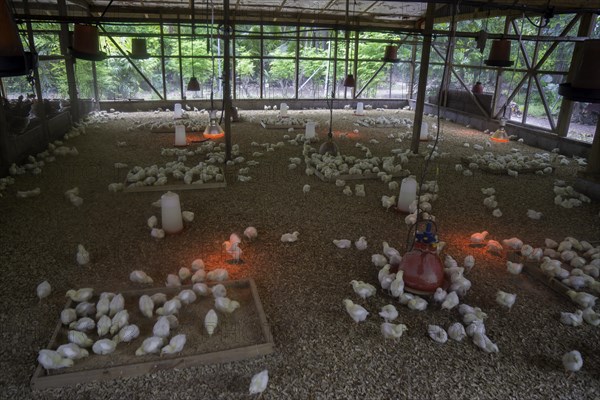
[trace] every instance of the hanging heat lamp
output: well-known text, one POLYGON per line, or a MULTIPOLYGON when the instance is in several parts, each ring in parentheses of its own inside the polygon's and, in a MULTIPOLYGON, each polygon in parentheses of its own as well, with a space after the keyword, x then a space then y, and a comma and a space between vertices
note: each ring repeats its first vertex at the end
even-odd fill
POLYGON ((501 118, 500 120, 498 129, 491 135, 490 139, 495 142, 500 143, 507 143, 509 142, 509 138, 506 132, 505 128, 506 120, 505 118, 501 118))
POLYGON ((492 41, 492 45, 488 59, 484 61, 485 65, 496 67, 508 67, 513 65, 513 61, 510 60, 511 44, 510 40, 504 39, 498 39, 492 41))
POLYGON ((6 0, 0 0, 0 77, 6 77, 26 75, 30 74, 32 70, 37 67, 37 53, 25 52, 15 23, 6 0))
POLYGON ((353 75, 354 74, 348 74, 345 79, 343 83, 344 88, 345 87, 354 88, 356 85, 355 79, 353 75))
POLYGON ((200 91, 200 86, 199 82, 196 77, 192 76, 189 81, 187 85, 187 91, 196 91, 194 92, 200 91))
POLYGON ((398 63, 399 61, 397 55, 397 53, 398 47, 394 45, 387 45, 385 49, 385 51, 384 56, 382 60, 385 62, 394 63, 398 63))
POLYGON ((559 84, 558 93, 568 99, 574 101, 592 103, 600 103, 600 76, 597 71, 600 71, 600 57, 597 56, 600 54, 600 39, 588 39, 583 42, 581 63, 576 69, 572 82, 559 84))
POLYGON ((100 51, 99 40, 99 34, 98 27, 94 25, 80 24, 74 24, 73 41, 73 45, 69 49, 73 57, 90 61, 100 61, 106 59, 106 53, 100 51))
POLYGON ((146 59, 151 58, 147 51, 147 46, 146 39, 142 38, 133 38, 131 41, 131 46, 132 50, 130 53, 130 58, 135 59, 146 59))

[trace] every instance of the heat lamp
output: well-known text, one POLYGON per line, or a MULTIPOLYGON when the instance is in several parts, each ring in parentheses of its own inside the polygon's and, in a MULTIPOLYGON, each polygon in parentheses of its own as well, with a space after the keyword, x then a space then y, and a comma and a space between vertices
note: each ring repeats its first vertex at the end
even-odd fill
POLYGON ((220 126, 218 122, 217 111, 215 110, 209 110, 209 123, 206 128, 204 132, 204 136, 213 139, 220 138, 224 136, 224 130, 220 126))
POLYGON ((443 264, 436 247, 438 242, 437 228, 432 220, 419 221, 413 225, 415 231, 412 249, 403 256, 399 265, 394 265, 390 268, 390 272, 404 271, 403 277, 406 291, 417 294, 426 295, 433 294, 437 288, 445 286, 445 280, 443 264), (424 230, 418 230, 418 225, 426 224, 424 230))
POLYGON ((507 143, 509 142, 509 138, 506 132, 505 128, 506 120, 505 118, 501 118, 499 124, 499 128, 494 132, 490 138, 493 141, 499 143, 507 143))

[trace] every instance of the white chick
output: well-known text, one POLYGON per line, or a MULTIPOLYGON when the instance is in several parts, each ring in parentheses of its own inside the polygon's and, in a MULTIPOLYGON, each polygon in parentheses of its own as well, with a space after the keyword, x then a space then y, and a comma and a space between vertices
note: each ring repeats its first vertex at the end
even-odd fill
POLYGON ((92 349, 95 354, 100 355, 105 355, 113 353, 115 351, 117 344, 114 340, 106 339, 100 339, 94 343, 92 349))
POLYGON ((160 337, 153 336, 145 339, 140 347, 136 350, 135 355, 140 356, 148 354, 155 354, 159 352, 164 344, 164 338, 160 337))
POLYGON ((204 283, 197 283, 193 285, 192 289, 199 295, 203 296, 207 296, 211 293, 211 289, 204 283))
POLYGON ((408 301, 407 305, 409 309, 417 311, 422 311, 426 310, 428 304, 426 300, 422 299, 421 297, 415 296, 414 298, 409 301, 408 301))
MULTIPOLYGON (((192 271, 204 270, 205 269, 205 265, 202 259, 195 259, 192 263, 191 268, 192 266, 192 271)), ((248 227, 247 229, 249 229, 248 227)))
POLYGON ((484 232, 476 233, 472 234, 470 238, 471 243, 474 244, 483 244, 485 240, 489 233, 488 231, 482 231, 484 232))
MULTIPOLYGON (((306 184, 303 187, 303 193, 305 194, 309 193, 311 188, 310 189, 310 185, 306 184)), ((295 165, 294 163, 293 165, 295 165)))
POLYGON ((217 284, 212 287, 211 290, 212 293, 214 298, 221 297, 226 297, 227 293, 227 291, 226 287, 222 284, 217 284))
POLYGON ((379 311, 379 315, 383 318, 384 318, 385 322, 389 322, 392 321, 398 317, 398 311, 394 305, 389 304, 382 307, 380 313, 379 311))
POLYGON ((503 215, 500 209, 498 208, 497 208, 493 210, 492 215, 495 217, 499 218, 503 215))
POLYGON ((502 306, 506 307, 510 310, 511 308, 514 304, 516 300, 516 294, 513 294, 498 290, 496 297, 496 302, 502 306))
POLYGON ((387 258, 384 256, 380 254, 373 254, 371 258, 371 260, 375 267, 381 268, 381 267, 385 266, 388 262, 387 258))
POLYGON ((571 300, 579 305, 583 308, 587 308, 594 307, 597 297, 587 293, 583 292, 576 292, 572 290, 567 290, 567 294, 571 299, 571 300))
POLYGON ((390 247, 388 243, 384 241, 382 244, 383 246, 383 254, 389 259, 391 263, 399 263, 402 257, 401 258, 400 252, 396 249, 392 247, 390 247))
POLYGON ((179 278, 181 281, 182 282, 186 280, 192 276, 192 275, 191 271, 187 268, 185 267, 183 267, 179 269, 178 274, 179 278))
POLYGON ((93 295, 93 288, 80 288, 82 289, 75 290, 71 289, 66 292, 66 297, 69 297, 72 301, 77 302, 85 302, 91 299, 93 295))
POLYGON ((49 281, 44 281, 37 286, 36 291, 37 297, 38 297, 40 301, 45 298, 49 296, 51 292, 51 285, 47 282, 49 281))
POLYGON ((144 271, 139 270, 135 270, 130 273, 130 280, 135 283, 149 284, 153 284, 153 279, 147 275, 144 271))
POLYGON ((207 273, 206 277, 208 281, 225 281, 229 278, 227 270, 222 268, 217 268, 207 273))
POLYGON ((543 214, 534 210, 528 209, 527 214, 527 215, 530 219, 539 220, 542 216, 543 214))
POLYGON ((245 229, 243 235, 250 241, 255 240, 257 237, 257 229, 254 227, 249 227, 245 229))
POLYGON ((152 216, 147 220, 147 224, 150 229, 154 228, 157 226, 158 222, 158 220, 156 216, 152 216))
POLYGON ((391 339, 389 338, 397 339, 401 337, 404 332, 408 330, 406 325, 402 324, 394 324, 387 322, 381 323, 381 331, 385 339, 391 339))
POLYGON ((78 247, 78 251, 76 255, 76 259, 78 264, 83 266, 84 265, 88 264, 90 261, 90 256, 88 251, 86 251, 85 247, 79 243, 78 247))
POLYGON ((474 333, 472 338, 474 344, 483 350, 487 353, 498 352, 499 350, 497 345, 495 344, 483 333, 484 334, 478 332, 474 333))
POLYGON ((165 237, 165 233, 163 229, 153 228, 152 228, 151 232, 151 236, 157 239, 162 239, 165 237))
POLYGON ((348 299, 344 299, 343 302, 347 312, 353 320, 357 323, 364 321, 369 313, 365 308, 359 305, 354 303, 348 299))
POLYGON ((252 378, 249 388, 249 395, 261 394, 265 391, 268 384, 269 377, 268 374, 268 370, 265 369, 259 373, 255 374, 252 378))
POLYGON ((585 310, 584 308, 582 315, 584 320, 589 324, 593 326, 600 326, 600 314, 596 313, 592 308, 586 308, 585 310))
POLYGON ((164 303, 163 307, 159 308, 156 310, 156 314, 159 315, 166 316, 178 313, 181 308, 182 305, 180 300, 176 297, 170 300, 169 300, 164 303))
POLYGON ((512 274, 517 275, 521 273, 523 266, 523 264, 519 263, 514 263, 510 261, 507 261, 506 265, 507 267, 507 271, 512 274))
POLYGON ((579 351, 573 350, 563 355, 562 360, 563 365, 566 371, 573 373, 578 371, 582 368, 583 364, 583 360, 581 355, 579 351))
POLYGON ((392 296, 396 298, 401 296, 404 292, 404 288, 405 286, 403 278, 404 271, 402 270, 398 270, 393 281, 391 283, 389 288, 392 296))
POLYGON ((515 237, 511 238, 502 240, 502 245, 508 248, 516 250, 520 250, 521 249, 523 245, 523 241, 515 237))
POLYGON ((61 311, 60 318, 62 324, 67 325, 76 320, 77 318, 76 310, 72 308, 66 308, 61 311))
POLYGON ((181 286, 181 282, 179 276, 172 274, 168 274, 166 282, 166 287, 177 287, 181 286))
POLYGON ((382 206, 388 210, 390 209, 388 208, 395 206, 396 204, 396 197, 394 196, 387 196, 383 195, 381 199, 382 206))
POLYGON ((148 318, 152 318, 153 314, 154 307, 154 303, 150 296, 146 295, 142 295, 139 299, 139 308, 142 314, 143 315, 148 318))
POLYGON ((296 231, 292 233, 286 233, 281 236, 281 242, 286 243, 290 243, 295 242, 298 240, 299 232, 296 231))
POLYGON ((185 345, 186 341, 186 334, 180 334, 175 336, 170 340, 169 344, 161 349, 161 355, 166 354, 173 354, 180 353, 185 345))
POLYGON ((443 303, 447 296, 447 292, 440 287, 438 287, 435 292, 433 296, 434 302, 439 303, 443 303))
POLYGON ((475 258, 471 255, 469 255, 465 257, 463 264, 464 267, 466 272, 468 272, 474 267, 475 263, 475 258))
POLYGON ((446 343, 448 339, 448 336, 445 330, 441 327, 437 325, 429 325, 428 328, 428 334, 431 339, 439 343, 446 343))
POLYGON ((215 299, 215 308, 219 311, 223 313, 231 313, 240 307, 240 303, 234 300, 232 300, 226 297, 218 297, 216 298, 215 299))
POLYGON ((466 336, 466 332, 464 326, 459 322, 457 322, 453 324, 448 328, 448 336, 452 339, 459 342, 463 340, 466 336))
POLYGON ((560 322, 566 325, 577 327, 577 326, 581 326, 583 323, 583 312, 582 310, 578 310, 574 313, 561 312, 561 315, 560 322))
POLYGON ((456 292, 452 291, 446 297, 441 306, 442 309, 446 309, 450 310, 458 305, 460 301, 456 292))
POLYGON ((46 349, 39 350, 37 361, 47 370, 54 369, 59 369, 67 367, 71 367, 73 364, 73 359, 65 358, 55 351, 46 349))
POLYGON ((363 236, 362 236, 354 243, 357 250, 361 251, 366 249, 367 247, 367 242, 365 237, 363 236))
POLYGON ((111 318, 106 315, 102 315, 98 320, 96 324, 97 333, 99 337, 100 337, 104 336, 108 334, 112 325, 112 321, 111 318))
POLYGON ((345 186, 345 188, 343 190, 343 194, 347 196, 351 196, 353 193, 351 188, 349 187, 351 186, 345 186))
POLYGON ((503 248, 500 243, 494 240, 489 240, 486 246, 486 251, 490 253, 499 255, 502 254, 503 248))
POLYGON ((109 317, 113 317, 115 315, 120 311, 124 309, 124 298, 122 294, 118 294, 113 297, 110 301, 109 306, 109 317))
POLYGON ((350 282, 352 286, 354 291, 357 295, 363 299, 365 299, 368 297, 375 295, 376 291, 376 289, 373 285, 360 281, 353 280, 350 282))
POLYGON ((185 304, 187 305, 193 303, 197 298, 197 297, 194 291, 190 289, 185 289, 180 292, 177 296, 177 298, 182 302, 180 303, 185 304))
POLYGON ((350 240, 345 239, 342 239, 338 240, 333 240, 333 242, 338 248, 342 249, 346 249, 350 248, 352 244, 350 240))
POLYGON ((62 357, 72 359, 70 360, 75 360, 87 357, 90 353, 86 350, 81 348, 77 345, 73 343, 70 343, 61 345, 57 348, 56 352, 60 354, 62 357))

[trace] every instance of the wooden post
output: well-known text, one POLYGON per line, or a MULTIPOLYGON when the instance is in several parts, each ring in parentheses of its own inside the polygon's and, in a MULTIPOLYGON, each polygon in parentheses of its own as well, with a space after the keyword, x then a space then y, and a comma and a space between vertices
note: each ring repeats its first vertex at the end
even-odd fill
MULTIPOLYGON (((527 118, 528 112, 531 93, 532 81, 532 77, 535 71, 530 72, 527 84, 525 100, 523 112, 523 117, 522 122, 525 123, 527 122, 527 118)), ((532 57, 532 66, 536 64, 538 56, 539 50, 539 41, 536 41, 534 45, 534 51, 532 57)), ((539 17, 539 24, 537 32, 539 36, 541 33, 542 17, 539 17)), ((531 68, 531 66, 528 67, 531 68)))
MULTIPOLYGON (((455 39, 456 29, 456 20, 454 20, 450 27, 450 34, 448 40, 447 46, 450 48, 448 52, 448 60, 446 60, 447 67, 445 75, 443 77, 443 94, 440 105, 446 108, 447 104, 448 92, 450 85, 450 81, 451 73, 453 70, 453 60, 455 44, 456 38, 455 39)), ((455 7, 454 5, 450 7, 455 7)), ((471 89, 466 89, 469 91, 471 89)))
POLYGON ((433 24, 434 21, 435 3, 428 3, 427 8, 425 24, 425 28, 423 34, 421 61, 419 77, 419 84, 416 102, 413 130, 413 134, 411 144, 411 151, 416 154, 419 150, 421 125, 422 125, 428 73, 428 69, 431 49, 433 24))
POLYGON ((232 26, 230 26, 229 9, 229 0, 223 0, 224 14, 224 33, 223 37, 224 47, 223 84, 223 102, 225 123, 224 132, 225 130, 226 153, 226 159, 227 161, 231 159, 232 138, 231 125, 231 109, 232 105, 231 96, 231 82, 230 84, 231 74, 230 43, 232 26))
MULTIPOLYGON (((567 136, 573 109, 573 102, 563 96, 561 103, 557 124, 557 135, 560 137, 565 137, 567 136)), ((583 43, 577 41, 574 48, 571 62, 566 80, 566 82, 572 82, 576 73, 582 57, 583 43)), ((598 15, 589 13, 583 15, 579 27, 578 36, 591 36, 598 15)))
POLYGON ((259 98, 262 99, 264 98, 264 41, 263 37, 264 31, 262 23, 260 26, 260 65, 259 72, 260 70, 260 83, 259 90, 260 88, 259 98))
MULTIPOLYGON (((496 113, 496 109, 501 96, 502 79, 502 75, 503 69, 501 68, 496 68, 496 79, 493 97, 492 100, 491 115, 498 117, 499 113, 496 113)), ((511 17, 505 16, 504 35, 508 35, 509 29, 510 29, 511 17)), ((502 110, 502 117, 504 116, 505 110, 502 110)), ((506 99, 506 105, 510 100, 511 99, 506 99)))
MULTIPOLYGON (((68 23, 64 22, 61 22, 61 31, 59 36, 61 53, 65 58, 65 64, 70 104, 70 110, 73 121, 78 121, 80 118, 77 89, 76 85, 74 64, 74 60, 68 49, 71 42, 70 31, 69 33, 68 23)), ((60 17, 67 17, 67 11, 66 0, 58 0, 58 9, 60 17)))
POLYGON ((95 110, 99 110, 100 108, 99 103, 100 99, 99 96, 99 92, 97 76, 96 62, 92 60, 92 71, 93 87, 95 100, 94 104, 94 108, 95 110))
POLYGON ((593 179, 596 183, 600 184, 600 115, 599 115, 595 133, 591 149, 588 158, 588 164, 584 177, 589 178, 593 179))

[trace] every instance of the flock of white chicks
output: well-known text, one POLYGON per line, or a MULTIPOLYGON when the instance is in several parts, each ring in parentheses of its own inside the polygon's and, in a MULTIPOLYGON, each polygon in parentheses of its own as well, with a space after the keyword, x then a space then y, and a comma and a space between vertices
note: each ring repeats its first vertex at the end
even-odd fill
MULTIPOLYGON (((504 247, 520 254, 525 260, 542 262, 540 268, 551 277, 562 278, 562 283, 573 288, 565 293, 582 309, 572 313, 561 312, 560 323, 577 327, 585 321, 594 326, 600 326, 600 315, 593 310, 597 297, 579 290, 585 288, 600 293, 599 271, 600 265, 600 246, 594 247, 587 242, 568 237, 560 243, 546 238, 546 249, 536 249, 517 238, 502 240, 504 247), (562 267, 563 263, 570 263, 571 272, 562 267), (576 251, 580 251, 582 255, 577 255, 576 251)), ((466 256, 462 267, 448 254, 444 262, 446 276, 450 282, 448 292, 441 288, 437 289, 431 299, 434 303, 440 304, 440 308, 450 310, 457 306, 464 323, 456 322, 450 325, 447 330, 438 325, 429 325, 427 331, 430 339, 443 344, 450 338, 461 342, 467 336, 472 338, 473 343, 486 352, 499 352, 498 346, 487 337, 484 322, 487 316, 481 309, 460 303, 471 286, 471 282, 463 275, 476 265, 473 255, 466 256)), ((374 265, 381 268, 378 274, 379 286, 393 298, 397 298, 400 303, 415 311, 425 311, 429 304, 424 298, 404 292, 403 270, 393 273, 389 272, 391 263, 398 264, 402 258, 399 252, 383 242, 383 254, 374 254, 371 259, 374 265)), ((406 325, 391 323, 400 315, 393 303, 383 306, 379 313, 384 321, 381 325, 381 331, 384 338, 400 338, 408 329, 406 325)), ((488 251, 501 255, 505 248, 496 240, 487 240, 488 231, 471 234, 470 241, 473 246, 485 246, 488 251)), ((369 312, 363 306, 345 298, 343 304, 347 312, 354 321, 358 323, 367 319, 369 312)), ((577 372, 583 365, 582 355, 576 350, 564 354, 562 361, 566 371, 577 372)), ((363 300, 378 293, 376 287, 368 283, 353 280, 351 284, 355 293, 363 300)), ((518 295, 499 290, 496 294, 496 302, 509 310, 514 304, 518 295)), ((507 271, 512 274, 520 274, 523 268, 523 264, 515 262, 507 261, 507 271)), ((346 249, 351 247, 351 240, 333 240, 336 247, 346 249)), ((361 250, 366 248, 366 238, 361 238, 354 244, 361 250)))
MULTIPOLYGON (((458 310, 465 325, 459 322, 455 322, 449 326, 447 332, 443 327, 436 325, 429 325, 427 331, 429 337, 436 342, 445 343, 450 338, 457 341, 461 341, 468 336, 472 338, 473 343, 486 352, 499 352, 498 348, 485 333, 484 319, 488 317, 481 309, 464 304, 460 304, 460 298, 464 297, 471 286, 471 282, 464 276, 465 271, 469 271, 475 264, 474 256, 468 255, 464 261, 464 267, 459 267, 456 261, 450 256, 446 256, 444 273, 450 282, 448 291, 438 287, 432 298, 433 302, 440 305, 441 309, 451 310, 458 306, 458 310)), ((400 270, 396 273, 390 273, 391 263, 396 264, 400 263, 402 257, 399 251, 389 246, 388 242, 383 242, 383 254, 372 254, 372 263, 379 268, 378 279, 381 289, 393 298, 398 299, 399 303, 414 311, 425 311, 430 303, 422 297, 406 292, 403 277, 404 271, 400 270)), ((408 328, 404 323, 397 324, 391 323, 400 315, 394 304, 389 304, 382 307, 379 314, 384 320, 381 324, 381 332, 385 339, 391 338, 398 339, 408 328)), ((356 323, 366 320, 369 313, 362 305, 354 303, 351 299, 344 299, 343 303, 347 312, 356 323)), ((378 291, 372 284, 354 280, 351 284, 355 293, 362 299, 375 295, 378 291)), ((498 292, 497 302, 507 307, 513 306, 508 293, 498 292)))
MULTIPOLYGON (((485 245, 488 251, 497 254, 502 254, 505 249, 518 253, 527 262, 538 263, 541 271, 551 279, 556 279, 569 288, 565 290, 566 295, 581 308, 573 312, 560 312, 560 322, 566 325, 575 326, 581 326, 584 321, 593 326, 600 326, 600 315, 594 309, 597 297, 580 289, 586 289, 600 294, 600 246, 594 246, 588 242, 579 240, 569 236, 559 243, 551 239, 545 239, 544 248, 535 248, 514 237, 502 241, 502 245, 494 240, 487 240, 488 231, 472 234, 470 242, 476 245, 485 245)), ((578 350, 566 354, 563 360, 566 370, 574 372, 580 369, 583 361, 578 350)), ((507 272, 514 274, 520 274, 523 268, 523 263, 507 261, 507 272)))

